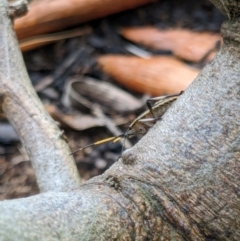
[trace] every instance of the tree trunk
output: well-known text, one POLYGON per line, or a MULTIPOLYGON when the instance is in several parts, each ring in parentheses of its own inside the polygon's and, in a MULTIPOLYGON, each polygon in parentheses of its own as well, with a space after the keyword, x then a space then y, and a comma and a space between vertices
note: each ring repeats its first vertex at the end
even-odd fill
MULTIPOLYGON (((207 65, 192 84, 157 124, 132 148, 124 152, 119 161, 103 174, 90 180, 79 188, 74 187, 78 185, 78 181, 72 181, 73 185, 66 184, 66 189, 61 181, 59 187, 55 188, 58 177, 50 177, 56 173, 54 163, 61 163, 63 167, 60 173, 66 178, 70 172, 75 177, 74 165, 69 168, 67 151, 60 157, 61 148, 66 148, 60 138, 52 138, 45 129, 44 124, 34 125, 37 130, 28 130, 20 120, 18 109, 26 106, 25 99, 21 96, 21 105, 17 103, 19 96, 12 94, 13 90, 9 89, 1 94, 4 99, 4 109, 17 130, 30 153, 35 169, 45 169, 50 175, 49 179, 42 183, 42 190, 49 192, 27 198, 0 202, 0 240, 116 240, 194 240, 240 240, 240 208, 239 204, 240 198, 240 126, 239 122, 240 116, 240 50, 239 43, 240 39, 238 18, 239 8, 237 1, 219 0, 212 0, 230 20, 224 23, 221 30, 224 38, 224 44, 212 63, 207 65), (47 142, 49 151, 44 151, 43 140, 47 142), (30 138, 34 138, 34 146, 29 142, 30 138), (48 165, 44 165, 46 154, 48 165), (13 103, 7 106, 8 101, 13 103), (48 181, 54 183, 44 184, 48 181), (35 155, 36 150, 39 154, 35 155)), ((5 34, 0 40, 0 47, 4 57, 0 63, 0 90, 13 80, 18 84, 20 78, 18 74, 21 59, 14 40, 5 34), (7 54, 6 45, 18 53, 9 59, 7 54)), ((42 119, 50 121, 40 106, 40 111, 38 115, 31 115, 25 111, 21 112, 25 119, 29 117, 28 125, 35 121, 40 124, 42 119)), ((0 13, 0 35, 6 32, 6 21, 0 13)), ((0 0, 1 13, 6 7, 6 0, 0 0)), ((39 106, 39 101, 35 101, 37 95, 33 94, 28 97, 39 106)), ((30 85, 23 82, 28 77, 24 74, 19 85, 30 85)), ((47 176, 41 171, 37 178, 41 180, 47 176)))

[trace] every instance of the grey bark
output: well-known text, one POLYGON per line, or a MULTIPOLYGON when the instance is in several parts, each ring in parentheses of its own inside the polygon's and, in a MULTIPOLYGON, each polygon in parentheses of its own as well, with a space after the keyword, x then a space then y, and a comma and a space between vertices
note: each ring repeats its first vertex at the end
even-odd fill
MULTIPOLYGON (((72 192, 69 183, 58 185, 62 188, 53 189, 52 184, 41 182, 43 186, 42 190, 50 191, 29 198, 0 202, 0 240, 160 240, 240 240, 240 188, 240 122, 240 65, 239 30, 240 24, 237 18, 239 10, 239 3, 235 1, 214 0, 214 2, 231 21, 226 21, 222 27, 222 34, 224 38, 224 44, 212 63, 207 65, 187 90, 164 116, 137 145, 123 153, 118 162, 102 175, 92 179, 72 192), (234 10, 227 11, 230 6, 235 6, 234 10)), ((66 177, 75 167, 66 164, 68 156, 64 159, 59 153, 63 153, 64 144, 54 131, 58 132, 56 126, 45 128, 45 121, 52 122, 40 106, 38 113, 28 114, 23 96, 23 90, 19 96, 15 90, 4 92, 4 109, 28 148, 36 168, 43 169, 42 164, 49 176, 47 181, 52 182, 56 185, 57 177, 50 177, 55 174, 53 166, 60 162, 64 166, 61 172, 66 177), (19 123, 19 112, 23 115, 29 124, 19 123), (44 137, 47 142, 49 151, 43 151, 48 147, 41 143, 44 137), (38 130, 31 133, 27 126, 32 126, 38 130), (47 159, 49 164, 44 165, 47 159)), ((29 93, 24 81, 28 78, 25 73, 18 76, 22 62, 15 42, 8 48, 17 52, 18 56, 9 63, 1 61, 0 66, 12 66, 11 70, 1 74, 0 79, 1 86, 5 86, 14 79, 14 85, 22 85, 24 90, 29 93)), ((31 109, 40 104, 32 92, 28 99, 37 104, 31 104, 31 109)), ((0 42, 1 51, 8 52, 3 47, 3 42, 0 42)), ((0 26, 6 26, 5 20, 0 21, 0 26)), ((6 42, 8 36, 4 36, 0 40, 6 42)), ((38 178, 42 179, 41 175, 47 176, 40 172, 38 178)), ((1 0, 1 10, 5 1, 1 0)), ((72 171, 74 177, 76 171, 72 171)))
POLYGON ((61 137, 61 133, 56 124, 46 112, 34 90, 29 79, 16 38, 15 33, 12 28, 12 22, 8 15, 8 2, 5 0, 0 0, 0 85, 0 94, 3 99, 2 107, 6 115, 18 133, 31 159, 37 178, 38 183, 41 191, 60 191, 78 188, 80 184, 80 180, 76 169, 74 161, 71 156, 68 156, 69 150, 64 141, 61 137))

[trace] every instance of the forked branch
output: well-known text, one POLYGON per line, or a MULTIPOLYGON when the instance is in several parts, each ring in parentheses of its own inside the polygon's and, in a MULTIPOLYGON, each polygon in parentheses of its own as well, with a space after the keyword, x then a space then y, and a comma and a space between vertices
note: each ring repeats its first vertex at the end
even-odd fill
MULTIPOLYGON (((240 240, 239 226, 240 206, 239 188, 240 184, 240 110, 240 62, 239 33, 240 25, 238 20, 226 21, 222 28, 224 44, 212 63, 205 67, 193 83, 158 122, 148 132, 137 145, 123 153, 119 161, 102 175, 92 179, 75 191, 69 190, 79 184, 72 158, 68 157, 69 151, 61 139, 59 130, 46 114, 38 99, 30 86, 17 45, 10 26, 10 20, 6 18, 7 4, 5 0, 1 0, 0 25, 0 48, 1 60, 0 85, 1 93, 4 97, 3 107, 28 150, 34 165, 43 190, 54 191, 23 199, 0 202, 0 237, 4 240, 131 240, 190 240, 194 241, 217 240, 227 240, 236 241, 240 240), (61 192, 69 176, 70 184, 65 185, 69 192, 61 192), (63 174, 63 181, 57 177, 58 173, 63 174), (43 178, 50 183, 45 185, 43 178), (57 169, 54 173, 53 168, 57 169)), ((233 18, 240 12, 238 1, 214 0, 217 5, 224 1, 224 7, 237 7, 228 11, 233 18)))

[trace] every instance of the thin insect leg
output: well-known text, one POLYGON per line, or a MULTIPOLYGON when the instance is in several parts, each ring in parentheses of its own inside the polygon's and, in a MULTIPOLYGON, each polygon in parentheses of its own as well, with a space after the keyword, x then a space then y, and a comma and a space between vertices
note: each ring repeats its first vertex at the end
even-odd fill
POLYGON ((157 101, 161 102, 162 101, 168 97, 170 96, 159 96, 161 97, 156 97, 148 99, 146 102, 146 104, 150 112, 154 118, 155 120, 156 121, 160 119, 160 117, 156 116, 156 115, 153 110, 153 107, 151 103, 153 101, 157 101))
POLYGON ((157 120, 154 118, 147 118, 145 119, 141 119, 137 121, 141 123, 151 122, 157 120))
POLYGON ((121 154, 121 156, 125 148, 125 147, 126 133, 125 135, 124 133, 122 146, 121 154))
POLYGON ((153 110, 153 106, 152 106, 151 102, 156 101, 154 102, 158 101, 162 102, 160 101, 163 100, 169 96, 160 96, 158 97, 151 98, 146 101, 146 104, 150 112, 156 121, 157 120, 159 119, 155 114, 153 110))
POLYGON ((177 96, 179 96, 185 91, 181 91, 180 93, 170 95, 155 97, 151 98, 146 101, 146 104, 150 112, 154 118, 155 120, 156 121, 160 119, 160 117, 157 117, 153 110, 153 107, 151 103, 153 101, 158 101, 160 102, 166 99, 177 96))
POLYGON ((156 101, 165 100, 165 99, 177 96, 179 96, 185 91, 181 91, 181 92, 174 94, 161 96, 149 98, 147 101, 156 101))
POLYGON ((112 142, 115 143, 122 139, 123 137, 123 140, 121 154, 121 156, 124 150, 125 145, 126 133, 125 133, 123 134, 122 134, 116 137, 112 142))
POLYGON ((146 104, 150 112, 156 121, 157 119, 158 121, 158 118, 155 114, 154 112, 151 104, 150 101, 153 101, 149 99, 150 100, 147 100, 146 104))

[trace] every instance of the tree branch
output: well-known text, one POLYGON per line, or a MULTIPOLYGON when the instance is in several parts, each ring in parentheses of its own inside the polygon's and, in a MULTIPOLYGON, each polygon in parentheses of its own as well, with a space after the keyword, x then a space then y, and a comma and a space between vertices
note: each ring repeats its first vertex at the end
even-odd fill
POLYGON ((2 107, 5 113, 17 132, 29 155, 33 165, 41 191, 60 191, 72 189, 79 187, 80 181, 74 161, 69 155, 69 149, 65 142, 61 139, 61 132, 55 123, 44 109, 31 84, 19 49, 15 34, 12 27, 12 23, 8 16, 8 5, 7 0, 0 0, 0 54, 1 58, 0 63, 0 95, 4 97, 2 107))
MULTIPOLYGON (((239 30, 239 22, 236 20, 223 23, 222 33, 224 37, 224 44, 212 63, 205 67, 193 83, 174 105, 137 145, 123 153, 122 158, 102 175, 90 180, 76 191, 46 193, 23 199, 7 201, 0 203, 0 225, 5 228, 0 229, 0 234, 3 239, 28 240, 147 240, 191 240, 195 241, 214 240, 240 240, 239 225, 240 210, 239 206, 240 196, 239 192, 240 178, 240 127, 239 123, 240 115, 239 109, 240 105, 240 65, 239 30)), ((28 143, 33 158, 38 159, 31 150, 38 150, 39 142, 46 134, 48 139, 53 140, 57 143, 62 141, 57 138, 53 139, 42 126, 42 120, 36 121, 37 113, 32 112, 36 117, 31 119, 25 110, 28 105, 21 100, 22 91, 20 97, 21 107, 16 107, 17 92, 14 88, 13 95, 5 91, 4 105, 12 103, 15 114, 8 110, 8 115, 25 141, 33 140, 24 133, 29 130, 26 126, 18 124, 17 119, 20 113, 24 114, 28 124, 39 128, 35 145, 28 143), (31 125, 30 120, 36 123, 31 125)), ((59 161, 55 156, 48 156, 49 160, 59 161)), ((1 79, 6 87, 7 83, 1 73, 1 79)), ((8 80, 13 79, 10 70, 8 80)), ((41 107, 39 112, 43 115, 43 111, 41 107)), ((32 103, 28 113, 32 111, 32 103)), ((18 65, 14 67, 19 70, 18 65)))

